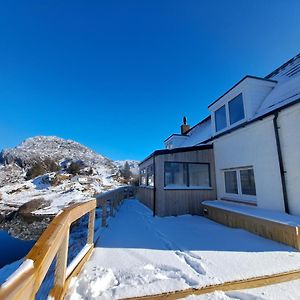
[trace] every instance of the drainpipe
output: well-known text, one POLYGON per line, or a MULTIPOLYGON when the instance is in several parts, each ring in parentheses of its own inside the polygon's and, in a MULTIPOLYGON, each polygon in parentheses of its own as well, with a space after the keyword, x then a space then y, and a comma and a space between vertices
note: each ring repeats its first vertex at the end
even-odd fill
POLYGON ((277 120, 278 118, 278 111, 274 113, 273 123, 275 136, 277 151, 280 169, 281 179, 283 194, 284 204, 285 212, 289 214, 290 213, 288 199, 286 184, 286 180, 285 175, 286 172, 284 168, 284 164, 282 155, 282 151, 281 146, 279 132, 280 126, 279 128, 277 120))
POLYGON ((153 155, 153 218, 156 214, 156 179, 155 162, 155 155, 153 155))

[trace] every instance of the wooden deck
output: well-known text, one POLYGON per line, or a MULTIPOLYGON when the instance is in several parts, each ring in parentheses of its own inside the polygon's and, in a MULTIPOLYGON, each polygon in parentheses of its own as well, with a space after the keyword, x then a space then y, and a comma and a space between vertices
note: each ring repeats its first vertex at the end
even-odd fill
POLYGON ((206 214, 206 216, 212 220, 227 226, 237 228, 241 228, 258 235, 281 243, 286 244, 300 250, 300 237, 299 226, 286 224, 284 223, 266 219, 255 216, 244 214, 237 212, 224 208, 217 207, 205 204, 204 207, 206 214))
MULTIPOLYGON (((94 236, 95 210, 97 206, 102 205, 101 227, 107 227, 107 213, 106 206, 109 202, 110 210, 109 215, 113 217, 117 207, 121 204, 123 199, 129 197, 129 192, 133 193, 136 191, 125 188, 119 188, 117 190, 100 195, 96 198, 84 203, 74 205, 68 208, 58 215, 53 220, 29 253, 20 268, 14 272, 0 288, 0 299, 34 299, 54 259, 56 258, 55 278, 54 283, 49 295, 54 299, 63 299, 67 291, 72 277, 77 275, 89 259, 94 247, 94 236), (68 247, 70 225, 85 214, 89 214, 88 229, 88 234, 86 245, 67 267, 68 247)), ((292 226, 284 224, 272 224, 272 222, 251 217, 246 218, 236 213, 206 206, 208 217, 227 226, 244 228, 252 232, 277 241, 285 243, 299 249, 299 238, 298 231, 292 226)), ((237 281, 231 281, 220 284, 211 285, 198 289, 194 288, 166 293, 133 298, 127 299, 177 299, 191 295, 200 295, 217 291, 229 291, 246 289, 260 287, 298 279, 300 279, 300 269, 288 272, 275 274, 268 276, 255 277, 237 281)))

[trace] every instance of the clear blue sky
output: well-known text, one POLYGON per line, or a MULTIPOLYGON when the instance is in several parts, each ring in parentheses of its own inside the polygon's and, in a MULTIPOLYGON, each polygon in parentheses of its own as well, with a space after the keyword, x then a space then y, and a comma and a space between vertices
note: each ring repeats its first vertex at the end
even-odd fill
POLYGON ((18 1, 0 1, 0 148, 15 146, 28 137, 36 135, 54 135, 75 140, 113 159, 142 159, 152 151, 163 147, 162 141, 172 133, 178 132, 183 115, 187 116, 188 122, 193 125, 208 114, 207 106, 246 74, 263 76, 299 52, 300 46, 300 0, 275 1, 259 0, 213 1, 172 0, 66 1, 62 0, 52 1, 18 1))

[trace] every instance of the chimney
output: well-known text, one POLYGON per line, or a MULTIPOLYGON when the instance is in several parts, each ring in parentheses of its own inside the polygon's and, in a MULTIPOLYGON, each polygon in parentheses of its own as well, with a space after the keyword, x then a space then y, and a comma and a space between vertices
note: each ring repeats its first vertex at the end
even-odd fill
POLYGON ((189 124, 188 126, 187 123, 187 119, 184 115, 183 122, 183 124, 181 126, 181 134, 184 135, 185 135, 190 128, 189 124))

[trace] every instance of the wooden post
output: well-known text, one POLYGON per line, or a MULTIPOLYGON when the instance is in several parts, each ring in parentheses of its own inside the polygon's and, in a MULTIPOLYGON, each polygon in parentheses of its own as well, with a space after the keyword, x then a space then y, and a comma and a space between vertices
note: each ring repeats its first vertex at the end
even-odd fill
POLYGON ((93 209, 93 210, 89 212, 89 216, 88 229, 88 233, 87 242, 88 244, 92 244, 94 241, 94 233, 95 217, 95 209, 93 209))
POLYGON ((65 283, 66 277, 67 260, 68 256, 69 235, 69 229, 68 229, 66 234, 60 247, 57 253, 56 258, 55 278, 54 281, 54 288, 59 289, 63 289, 65 283))
POLYGON ((108 226, 107 225, 106 221, 107 215, 107 209, 106 205, 107 203, 106 199, 102 199, 102 222, 101 226, 104 227, 108 226))

